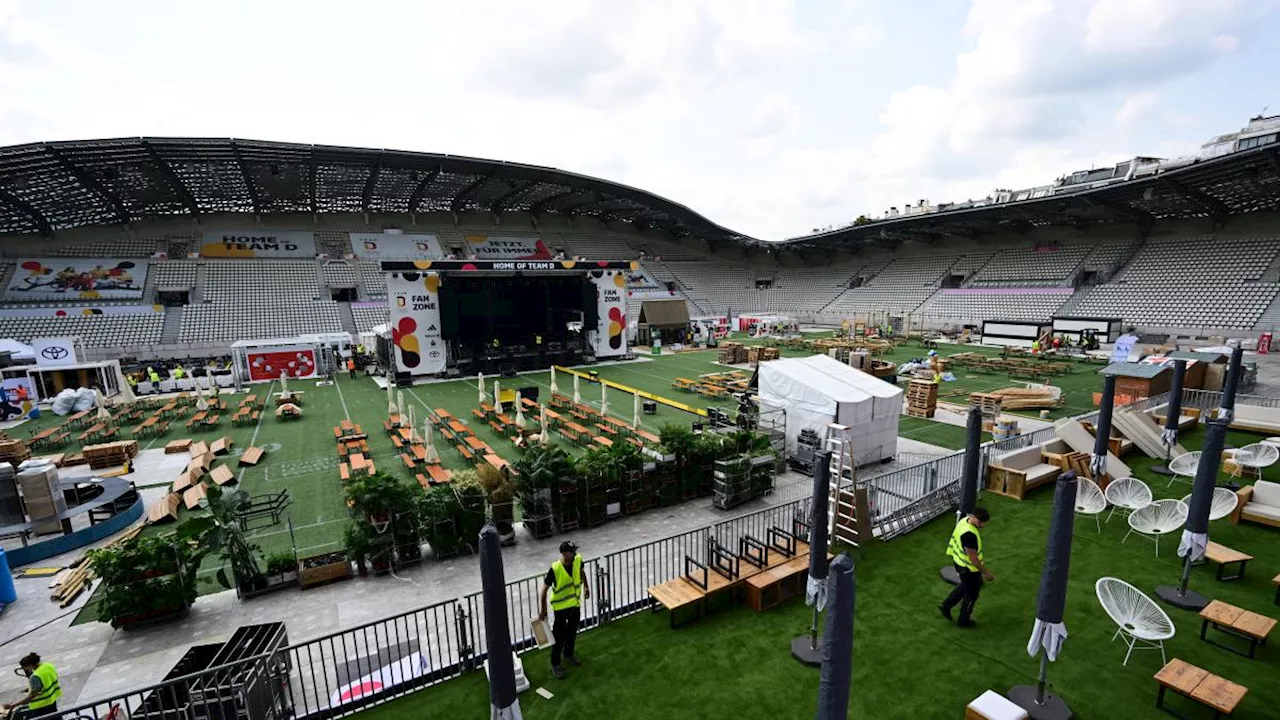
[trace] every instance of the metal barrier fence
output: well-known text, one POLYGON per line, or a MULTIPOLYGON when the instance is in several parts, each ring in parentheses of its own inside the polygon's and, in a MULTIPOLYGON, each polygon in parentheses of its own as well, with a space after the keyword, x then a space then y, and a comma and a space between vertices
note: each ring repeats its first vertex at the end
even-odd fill
MULTIPOLYGON (((481 667, 487 656, 482 593, 477 592, 236 662, 171 678, 154 685, 86 703, 59 712, 60 717, 105 720, 146 717, 168 720, 244 720, 341 717, 481 667)), ((591 598, 583 603, 581 629, 588 629, 652 607, 647 588, 683 574, 685 555, 704 561, 711 539, 737 553, 740 539, 748 535, 766 542, 770 528, 792 529, 794 519, 807 517, 811 504, 807 497, 586 561, 583 571, 591 590, 591 598)), ((529 620, 537 614, 543 576, 537 575, 508 583, 509 630, 515 650, 520 653, 534 647, 529 620)))

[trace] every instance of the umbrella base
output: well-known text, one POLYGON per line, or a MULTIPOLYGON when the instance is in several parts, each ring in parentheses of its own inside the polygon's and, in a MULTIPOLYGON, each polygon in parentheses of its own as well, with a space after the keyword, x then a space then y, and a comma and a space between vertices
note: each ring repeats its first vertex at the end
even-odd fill
POLYGON ((1152 472, 1163 476, 1170 477, 1174 476, 1176 474, 1166 465, 1161 465, 1159 466, 1153 466, 1151 469, 1152 472))
POLYGON ((1070 720, 1075 715, 1062 699, 1055 694, 1049 692, 1045 693, 1043 705, 1037 703, 1037 687, 1026 685, 1013 687, 1007 694, 1009 700, 1027 711, 1031 720, 1070 720))
POLYGON ((1209 604, 1209 600, 1201 594, 1191 589, 1186 590, 1184 594, 1179 594, 1179 586, 1163 585, 1156 588, 1155 593, 1162 602, 1177 608, 1186 610, 1199 611, 1203 609, 1209 604))
POLYGON ((794 638, 791 643, 791 655, 802 664, 809 667, 819 667, 822 663, 822 637, 818 636, 817 643, 811 644, 811 638, 808 634, 794 638))
POLYGON ((958 573, 953 565, 949 565, 940 569, 939 575, 942 580, 947 583, 954 586, 959 585, 960 582, 958 573))

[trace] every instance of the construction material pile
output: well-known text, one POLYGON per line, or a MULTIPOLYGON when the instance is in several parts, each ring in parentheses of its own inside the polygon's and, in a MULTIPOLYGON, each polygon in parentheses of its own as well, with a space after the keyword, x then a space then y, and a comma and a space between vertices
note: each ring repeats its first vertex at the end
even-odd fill
POLYGON ((1021 388, 1004 388, 991 391, 985 395, 997 397, 1003 410, 1009 411, 1031 409, 1054 409, 1060 407, 1063 403, 1060 388, 1049 386, 1034 386, 1021 388))

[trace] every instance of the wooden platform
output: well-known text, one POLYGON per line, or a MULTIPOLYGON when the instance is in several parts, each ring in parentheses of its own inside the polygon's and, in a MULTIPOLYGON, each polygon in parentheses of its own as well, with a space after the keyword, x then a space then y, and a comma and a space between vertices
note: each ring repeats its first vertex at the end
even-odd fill
POLYGON ((220 465, 212 469, 209 475, 210 479, 218 486, 222 486, 232 482, 236 482, 237 479, 231 469, 225 465, 220 465))
POLYGON ((246 465, 252 466, 260 462, 265 452, 263 448, 254 446, 250 446, 244 451, 239 460, 239 465, 243 466, 246 465))
POLYGON ((191 447, 193 440, 189 438, 179 439, 168 442, 165 446, 165 454, 175 454, 188 452, 191 447))

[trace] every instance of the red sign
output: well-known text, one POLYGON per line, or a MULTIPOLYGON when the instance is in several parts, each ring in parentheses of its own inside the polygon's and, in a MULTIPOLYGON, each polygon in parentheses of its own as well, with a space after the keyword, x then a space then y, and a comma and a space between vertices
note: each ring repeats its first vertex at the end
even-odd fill
POLYGON ((267 381, 279 379, 283 372, 290 378, 305 378, 315 376, 317 371, 314 350, 308 347, 297 347, 277 348, 262 352, 248 352, 246 356, 249 367, 249 376, 252 381, 267 381))
POLYGON ((1266 332, 1261 334, 1258 343, 1257 350, 1258 354, 1269 354, 1270 347, 1272 342, 1273 336, 1271 332, 1266 332))

